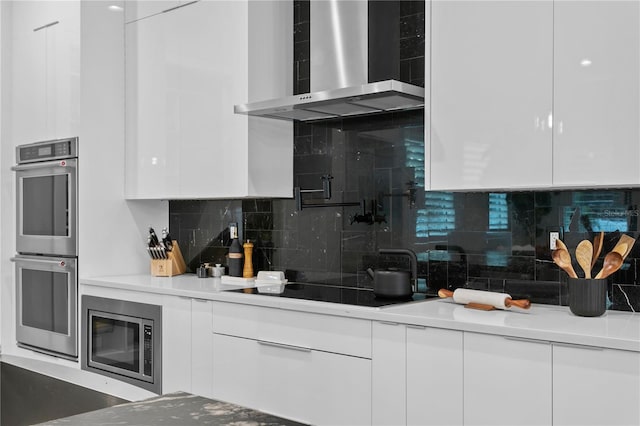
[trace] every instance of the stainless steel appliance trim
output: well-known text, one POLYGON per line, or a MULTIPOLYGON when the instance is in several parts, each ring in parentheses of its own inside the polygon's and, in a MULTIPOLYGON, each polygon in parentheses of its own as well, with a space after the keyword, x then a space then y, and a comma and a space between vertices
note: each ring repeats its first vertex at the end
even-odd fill
POLYGON ((92 318, 97 317, 133 323, 139 325, 139 350, 140 358, 139 367, 137 372, 116 367, 93 360, 91 353, 91 348, 93 348, 93 334, 92 329, 88 334, 88 366, 104 370, 153 383, 153 376, 144 375, 144 365, 145 361, 144 346, 144 325, 152 326, 153 334, 155 335, 154 321, 127 315, 116 314, 105 312, 98 310, 89 310, 89 324, 92 324, 92 318))
POLYGON ((162 394, 162 306, 141 303, 93 296, 83 295, 82 298, 80 319, 81 327, 81 369, 117 379, 156 393, 162 394), (153 320, 152 363, 153 382, 150 382, 120 374, 89 366, 89 318, 89 310, 125 315, 131 317, 153 320))
POLYGON ((310 91, 314 92, 337 88, 355 86, 368 83, 368 2, 358 1, 337 1, 311 1, 309 7, 310 18, 309 27, 310 53, 310 91))
POLYGON ((424 107, 424 88, 395 80, 387 80, 378 82, 349 87, 340 88, 249 103, 234 106, 234 113, 255 116, 262 116, 280 119, 306 121, 376 112, 390 111, 402 109, 416 109, 424 107), (353 109, 347 109, 350 104, 353 109))
POLYGON ((75 258, 71 258, 18 255, 11 259, 16 265, 16 339, 18 343, 32 350, 52 355, 60 354, 66 357, 76 359, 78 354, 77 345, 77 263, 75 258), (23 295, 22 286, 22 269, 32 269, 51 272, 63 272, 67 274, 67 296, 68 310, 67 315, 68 333, 64 334, 40 329, 23 325, 22 320, 23 315, 22 304, 23 295))
POLYGON ((19 253, 32 253, 59 256, 77 256, 78 239, 77 230, 77 194, 78 178, 77 159, 70 158, 65 160, 65 164, 61 165, 60 160, 32 163, 27 166, 16 166, 24 169, 16 170, 16 248, 19 253), (68 174, 68 203, 67 207, 68 217, 68 236, 25 235, 23 231, 23 201, 24 197, 23 188, 23 179, 28 178, 46 176, 59 176, 68 174))

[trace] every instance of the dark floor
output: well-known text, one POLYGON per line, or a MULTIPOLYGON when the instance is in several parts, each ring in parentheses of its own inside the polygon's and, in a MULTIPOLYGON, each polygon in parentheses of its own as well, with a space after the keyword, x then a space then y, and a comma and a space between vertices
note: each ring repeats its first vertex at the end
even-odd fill
POLYGON ((5 363, 0 363, 0 425, 7 426, 30 425, 108 407, 128 401, 40 374, 5 363))

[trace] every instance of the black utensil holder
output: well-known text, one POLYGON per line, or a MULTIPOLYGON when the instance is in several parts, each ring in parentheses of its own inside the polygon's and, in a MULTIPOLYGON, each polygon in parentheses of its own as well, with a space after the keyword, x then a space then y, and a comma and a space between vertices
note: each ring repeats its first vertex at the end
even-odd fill
POLYGON ((588 317, 595 317, 603 315, 606 311, 607 293, 607 279, 592 279, 568 278, 569 302, 569 308, 574 315, 588 317))

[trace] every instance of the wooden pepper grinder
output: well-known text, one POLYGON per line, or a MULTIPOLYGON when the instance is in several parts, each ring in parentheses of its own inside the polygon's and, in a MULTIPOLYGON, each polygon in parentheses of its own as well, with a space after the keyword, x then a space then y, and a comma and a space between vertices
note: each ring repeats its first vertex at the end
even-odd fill
POLYGON ((252 258, 252 253, 254 245, 248 239, 247 242, 243 244, 244 252, 244 257, 243 278, 252 278, 254 275, 253 271, 252 258))

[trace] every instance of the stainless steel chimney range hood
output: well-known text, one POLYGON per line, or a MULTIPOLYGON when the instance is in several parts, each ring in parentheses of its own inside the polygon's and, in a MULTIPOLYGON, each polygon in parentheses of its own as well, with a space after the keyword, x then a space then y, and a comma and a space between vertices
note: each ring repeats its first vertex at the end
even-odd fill
POLYGON ((372 73, 369 69, 372 64, 399 63, 398 58, 377 56, 381 54, 388 55, 389 46, 377 46, 380 42, 379 33, 387 34, 389 29, 380 27, 397 21, 385 7, 393 2, 370 2, 342 0, 310 0, 310 93, 288 96, 280 98, 235 105, 234 113, 293 121, 312 121, 395 111, 424 108, 424 88, 396 80, 394 72, 382 71, 385 79, 380 79, 379 69, 372 73), (377 38, 373 47, 368 44, 373 33, 377 38), (367 82, 371 75, 382 81, 367 82), (386 79, 387 74, 392 78, 386 79))
POLYGON ((387 80, 363 85, 333 89, 240 105, 234 107, 235 113, 297 121, 306 121, 363 115, 374 113, 424 108, 424 88, 394 80, 387 80))

